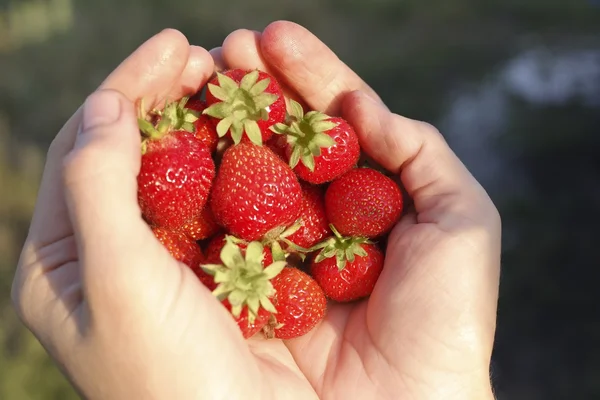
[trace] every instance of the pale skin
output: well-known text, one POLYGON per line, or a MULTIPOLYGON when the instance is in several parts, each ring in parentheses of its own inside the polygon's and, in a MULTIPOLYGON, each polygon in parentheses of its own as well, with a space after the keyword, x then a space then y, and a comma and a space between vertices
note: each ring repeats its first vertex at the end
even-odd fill
POLYGON ((189 44, 181 33, 169 29, 154 36, 123 62, 62 128, 51 145, 31 227, 19 261, 12 294, 19 315, 83 396, 90 399, 261 399, 337 399, 493 400, 489 369, 495 329, 500 263, 500 216, 488 196, 432 126, 391 113, 372 90, 324 44, 304 28, 289 22, 274 22, 261 33, 239 29, 227 37, 222 47, 209 51, 189 44), (272 72, 285 84, 287 93, 315 109, 345 117, 355 127, 363 149, 388 170, 398 174, 415 204, 391 232, 384 270, 371 298, 354 304, 330 306, 325 320, 305 337, 289 341, 255 338, 245 341, 228 313, 187 267, 173 260, 141 218, 137 202, 136 177, 140 167, 140 145, 133 102, 143 97, 156 105, 166 98, 178 98, 203 86, 216 67, 260 68, 272 72))

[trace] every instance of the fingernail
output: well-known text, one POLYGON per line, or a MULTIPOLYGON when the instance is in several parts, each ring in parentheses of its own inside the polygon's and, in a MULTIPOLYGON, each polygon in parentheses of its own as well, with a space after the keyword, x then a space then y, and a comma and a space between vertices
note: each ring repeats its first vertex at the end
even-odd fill
POLYGON ((90 129, 111 124, 119 119, 121 112, 121 105, 119 97, 116 93, 107 91, 99 91, 89 96, 85 103, 83 112, 82 131, 84 132, 90 129))

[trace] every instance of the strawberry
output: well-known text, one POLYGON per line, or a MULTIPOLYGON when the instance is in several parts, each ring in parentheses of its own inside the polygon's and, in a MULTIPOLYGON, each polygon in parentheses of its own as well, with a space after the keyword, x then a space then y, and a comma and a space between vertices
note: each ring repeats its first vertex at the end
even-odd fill
POLYGON ((323 192, 320 187, 303 183, 301 184, 303 195, 303 205, 300 217, 300 227, 294 232, 286 236, 286 239, 296 245, 307 249, 317 244, 331 234, 328 221, 326 216, 324 203, 323 192))
POLYGON ((176 230, 198 216, 207 202, 208 196, 215 174, 215 166, 208 148, 185 129, 190 129, 190 122, 183 119, 172 119, 165 115, 176 114, 170 110, 179 106, 176 102, 166 106, 166 109, 156 126, 147 120, 140 118, 139 123, 143 138, 141 168, 137 178, 138 186, 138 201, 145 219, 152 225, 176 230))
POLYGON ((328 298, 340 302, 349 302, 363 298, 371 294, 383 268, 384 254, 377 246, 363 237, 343 237, 332 227, 335 235, 323 243, 321 252, 314 256, 310 264, 310 270, 311 274, 323 290, 328 298))
POLYGON ((281 88, 274 77, 262 71, 252 70, 233 69, 222 72, 217 72, 215 77, 207 84, 206 102, 208 106, 203 113, 213 118, 216 123, 216 128, 219 138, 229 134, 236 145, 243 139, 259 145, 271 138, 273 132, 269 129, 273 124, 284 122, 286 114, 286 104, 281 88))
POLYGON ((293 224, 300 215, 302 204, 302 192, 300 184, 290 167, 274 154, 269 148, 246 142, 242 142, 228 148, 224 153, 219 170, 213 186, 210 203, 215 218, 220 225, 226 228, 229 233, 243 240, 251 241, 260 239, 271 230, 293 224))
POLYGON ((197 241, 209 238, 217 233, 220 229, 213 216, 211 208, 207 204, 203 209, 201 213, 195 218, 183 226, 182 231, 191 239, 197 241))
MULTIPOLYGON (((234 318, 235 321, 240 329, 244 338, 247 339, 253 336, 262 330, 264 326, 268 323, 271 313, 265 309, 260 307, 258 313, 253 322, 250 322, 248 311, 248 307, 244 307, 238 317, 234 318)), ((232 307, 229 301, 226 299, 221 302, 232 313, 232 307)))
MULTIPOLYGON (((248 307, 244 307, 238 317, 234 318, 244 337, 249 338, 259 332, 267 323, 271 314, 264 308, 260 307, 253 323, 249 321, 248 307)), ((226 234, 220 234, 213 238, 210 242, 207 248, 205 262, 210 263, 222 264, 220 254, 226 242, 226 234)), ((218 284, 214 282, 214 277, 207 274, 208 280, 202 281, 209 290, 213 291, 217 288, 218 284)), ((265 248, 263 252, 264 259, 261 264, 269 266, 272 262, 272 258, 270 252, 265 248)), ((232 308, 231 303, 225 298, 221 303, 232 313, 232 308)), ((229 237, 243 251, 248 245, 237 241, 236 239, 229 237)), ((202 272, 206 274, 203 270, 202 272)))
POLYGON ((302 336, 312 330, 325 316, 327 301, 323 291, 314 279, 307 274, 296 268, 286 267, 278 275, 273 278, 272 283, 276 293, 273 301, 277 312, 271 317, 269 324, 265 326, 264 333, 267 338, 290 339, 302 336))
POLYGON ((203 264, 202 267, 205 272, 213 276, 216 287, 212 293, 221 301, 227 300, 228 304, 224 304, 230 311, 245 335, 264 319, 265 312, 272 313, 277 312, 271 300, 275 292, 271 280, 279 274, 286 265, 285 261, 273 262, 265 268, 264 264, 264 249, 260 242, 250 242, 243 252, 231 237, 226 237, 225 243, 220 254, 220 262, 212 264, 203 264), (242 314, 245 309, 247 314, 242 314))
POLYGON ((194 126, 194 135, 207 146, 212 153, 217 149, 217 145, 219 138, 217 134, 216 128, 211 118, 206 115, 201 114, 207 107, 206 103, 199 99, 195 98, 190 100, 185 104, 186 109, 195 111, 198 115, 198 119, 193 122, 194 126))
POLYGON ((154 227, 152 230, 154 234, 161 243, 176 260, 185 264, 196 274, 203 284, 208 285, 212 284, 213 278, 202 270, 200 266, 204 259, 201 249, 198 244, 191 240, 184 234, 176 231, 172 231, 164 228, 154 227))
POLYGON ((311 111, 305 114, 300 104, 291 100, 291 112, 287 125, 282 123, 275 124, 271 129, 275 133, 285 135, 287 142, 286 155, 289 161, 289 165, 293 168, 298 177, 309 183, 320 184, 332 181, 356 165, 360 155, 360 147, 357 135, 351 125, 343 119, 338 117, 331 117, 321 112, 311 111))
POLYGON ((389 232, 399 219, 403 208, 403 201, 402 194, 397 184, 390 178, 378 171, 368 168, 354 168, 330 184, 325 195, 325 203, 328 221, 335 226, 342 235, 374 238, 389 232))

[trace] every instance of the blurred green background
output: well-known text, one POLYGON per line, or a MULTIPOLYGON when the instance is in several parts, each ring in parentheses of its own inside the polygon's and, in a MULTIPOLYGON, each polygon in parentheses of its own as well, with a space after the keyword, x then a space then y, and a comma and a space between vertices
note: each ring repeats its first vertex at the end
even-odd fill
POLYGON ((10 283, 31 214, 47 146, 62 124, 104 77, 139 44, 165 26, 183 30, 191 42, 208 48, 219 45, 227 34, 237 28, 263 29, 271 20, 286 19, 301 23, 317 34, 376 89, 395 112, 434 123, 440 128, 454 149, 489 192, 502 213, 504 225, 503 271, 496 347, 492 372, 499 400, 600 399, 600 321, 596 295, 599 280, 600 166, 600 0, 231 0, 227 1, 105 0, 95 2, 71 0, 0 0, 0 399, 14 400, 45 399, 67 400, 77 398, 34 339, 18 323, 9 302, 10 283))

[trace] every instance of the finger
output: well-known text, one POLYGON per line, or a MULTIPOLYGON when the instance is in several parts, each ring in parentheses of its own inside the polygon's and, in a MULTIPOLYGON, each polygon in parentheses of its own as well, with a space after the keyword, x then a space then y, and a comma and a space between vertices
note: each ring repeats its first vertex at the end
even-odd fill
POLYGON ((257 69, 267 72, 274 76, 278 81, 286 98, 286 102, 289 108, 289 98, 302 102, 298 94, 286 84, 284 80, 266 64, 262 57, 260 48, 261 32, 243 29, 239 29, 228 35, 223 44, 223 48, 222 55, 226 65, 230 68, 236 68, 248 70, 257 69))
POLYGON ((213 59, 213 60, 215 67, 215 71, 219 72, 224 70, 227 69, 227 65, 224 60, 223 55, 222 47, 218 47, 211 49, 209 52, 213 59))
MULTIPOLYGON (((386 264, 368 305, 379 314, 381 326, 374 327, 379 333, 379 344, 391 352, 392 343, 425 343, 413 335, 423 333, 430 338, 425 347, 412 346, 411 351, 419 353, 417 357, 424 362, 449 362, 460 353, 466 361, 469 353, 484 364, 491 351, 495 324, 500 262, 500 220, 496 209, 486 193, 452 151, 439 132, 431 125, 392 114, 386 108, 363 93, 355 92, 344 98, 343 115, 356 129, 362 148, 377 162, 390 171, 400 174, 402 183, 414 201, 415 214, 397 225, 390 235, 386 255, 386 264), (412 326, 411 330, 402 330, 398 327, 412 326), (437 344, 431 342, 431 338, 439 339, 437 344), (439 349, 440 342, 445 345, 445 349, 439 349)), ((407 351, 396 346, 395 353, 401 360, 401 353, 407 351)))
POLYGON ((419 223, 435 223, 451 228, 461 220, 474 220, 487 223, 496 229, 498 213, 484 190, 450 148, 440 133, 429 124, 409 119, 389 112, 386 108, 363 93, 355 91, 346 97, 343 104, 343 115, 356 130, 362 149, 386 169, 394 173, 400 173, 402 183, 414 203, 419 223))
POLYGON ((233 68, 248 69, 259 69, 264 71, 268 70, 260 55, 259 44, 261 36, 260 32, 244 29, 239 29, 229 34, 223 42, 223 46, 222 55, 226 65, 232 66, 233 68))
MULTIPOLYGON (((165 30, 154 36, 143 44, 114 70, 101 85, 102 89, 117 89, 132 101, 143 96, 154 100, 160 98, 174 88, 178 90, 178 83, 182 72, 188 63, 189 47, 187 41, 181 33, 173 30, 165 30)), ((81 121, 81 110, 78 110, 67 122, 53 141, 49 149, 43 177, 31 225, 27 248, 34 249, 44 246, 71 234, 71 229, 65 204, 61 182, 62 166, 62 159, 73 147, 76 133, 81 121)))
POLYGON ((102 285, 108 281, 114 286, 116 291, 122 276, 131 277, 138 264, 135 259, 145 256, 155 260, 149 252, 148 243, 154 243, 154 238, 141 216, 137 201, 137 178, 141 162, 139 133, 134 105, 120 92, 101 89, 90 96, 84 104, 82 127, 76 138, 74 148, 64 160, 64 180, 66 200, 78 247, 79 259, 82 266, 83 283, 92 302, 95 290, 105 293, 107 288, 102 285))
POLYGON ((301 26, 291 22, 279 21, 271 24, 263 31, 260 43, 261 54, 266 64, 277 76, 303 99, 312 109, 322 111, 336 116, 340 110, 341 99, 344 94, 356 90, 361 90, 373 98, 380 100, 377 94, 354 72, 337 57, 334 52, 310 32, 301 26))
POLYGON ((197 46, 190 46, 187 63, 180 76, 172 86, 168 96, 170 99, 177 100, 185 96, 190 96, 195 94, 200 91, 213 72, 214 68, 214 61, 209 52, 204 48, 197 46))

